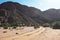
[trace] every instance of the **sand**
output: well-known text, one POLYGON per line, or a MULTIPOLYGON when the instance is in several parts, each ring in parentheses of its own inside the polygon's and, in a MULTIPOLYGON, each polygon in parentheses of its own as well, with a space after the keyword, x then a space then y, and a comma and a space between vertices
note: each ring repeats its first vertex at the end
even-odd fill
POLYGON ((60 40, 60 30, 56 30, 54 29, 41 27, 37 29, 35 29, 32 27, 24 27, 24 29, 17 30, 15 29, 11 30, 7 29, 6 30, 2 29, 0 29, 0 40, 60 40), (7 31, 7 33, 3 33, 3 31, 7 31), (19 34, 16 34, 17 33, 19 34))

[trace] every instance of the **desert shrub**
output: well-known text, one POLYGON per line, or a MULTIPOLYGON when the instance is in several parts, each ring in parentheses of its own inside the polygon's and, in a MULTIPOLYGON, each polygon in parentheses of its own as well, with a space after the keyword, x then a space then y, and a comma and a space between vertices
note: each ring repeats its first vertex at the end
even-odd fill
POLYGON ((7 33, 7 31, 3 31, 3 33, 7 33))
POLYGON ((5 26, 2 28, 7 29, 9 28, 5 26))
POLYGON ((13 29, 16 29, 16 26, 14 26, 13 29))
POLYGON ((41 26, 45 27, 50 27, 50 24, 46 23, 41 26))
POLYGON ((11 27, 15 26, 19 26, 15 23, 10 23, 11 27))
POLYGON ((8 24, 10 23, 2 23, 1 25, 2 27, 7 26, 7 27, 12 25, 8 24))
POLYGON ((31 24, 31 26, 35 26, 35 24, 31 24))
POLYGON ((27 24, 25 25, 28 27, 31 25, 27 24))
POLYGON ((60 23, 57 23, 53 25, 53 29, 60 29, 60 23))
POLYGON ((39 25, 35 25, 34 28, 35 29, 40 28, 39 25))
POLYGON ((18 34, 17 32, 16 34, 18 34))
POLYGON ((7 28, 10 27, 10 24, 6 23, 2 23, 1 26, 2 27, 5 29, 9 29, 7 28))
POLYGON ((60 21, 54 21, 56 22, 52 22, 51 25, 53 29, 60 29, 60 21))

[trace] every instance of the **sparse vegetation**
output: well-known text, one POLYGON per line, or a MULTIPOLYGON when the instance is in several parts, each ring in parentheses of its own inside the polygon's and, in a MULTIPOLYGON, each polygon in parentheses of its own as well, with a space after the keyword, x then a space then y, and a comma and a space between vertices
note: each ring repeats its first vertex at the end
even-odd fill
POLYGON ((60 29, 60 21, 55 21, 57 22, 54 22, 52 26, 53 26, 53 29, 60 29))
POLYGON ((46 23, 41 26, 45 27, 50 27, 50 24, 46 23))
POLYGON ((16 26, 14 26, 13 29, 16 29, 16 26))
POLYGON ((35 25, 34 28, 35 29, 39 28, 40 26, 39 25, 35 25))
POLYGON ((4 29, 8 29, 8 27, 3 27, 4 29))

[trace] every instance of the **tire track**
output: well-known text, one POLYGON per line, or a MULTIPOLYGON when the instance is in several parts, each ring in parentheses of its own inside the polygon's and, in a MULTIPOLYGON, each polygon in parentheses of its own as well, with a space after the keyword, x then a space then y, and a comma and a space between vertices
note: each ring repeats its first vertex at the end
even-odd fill
POLYGON ((16 36, 22 35, 30 32, 33 32, 35 30, 31 31, 23 32, 17 35, 13 35, 2 37, 0 37, 0 39, 3 38, 9 37, 16 36))
POLYGON ((37 38, 35 37, 42 33, 45 33, 43 32, 47 29, 43 28, 42 29, 37 31, 37 32, 32 34, 28 36, 27 35, 21 36, 16 36, 15 38, 11 38, 17 40, 17 39, 20 40, 18 39, 25 40, 29 40, 35 38, 37 38))
POLYGON ((26 33, 28 34, 23 36, 28 36, 35 35, 35 34, 43 32, 43 31, 46 29, 42 27, 38 29, 34 32, 28 33, 26 33))
POLYGON ((22 40, 25 36, 26 38, 24 39, 29 38, 30 40, 30 38, 35 36, 41 33, 46 29, 44 28, 40 28, 36 30, 28 33, 26 33, 22 35, 18 35, 7 37, 1 39, 1 40, 8 39, 6 40, 11 39, 11 40, 14 39, 21 39, 22 40))
POLYGON ((25 32, 17 35, 13 35, 4 37, 0 37, 0 40, 2 38, 6 38, 14 36, 26 35, 29 33, 29 34, 38 30, 33 30, 35 31, 25 32))

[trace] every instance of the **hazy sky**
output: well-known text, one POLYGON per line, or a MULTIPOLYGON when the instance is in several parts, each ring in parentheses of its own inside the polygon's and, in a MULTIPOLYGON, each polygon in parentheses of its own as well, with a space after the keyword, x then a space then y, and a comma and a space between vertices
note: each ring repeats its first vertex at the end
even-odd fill
POLYGON ((5 1, 10 1, 19 2, 21 4, 29 6, 35 7, 41 10, 46 10, 50 8, 54 8, 58 9, 59 8, 60 10, 60 0, 0 0, 0 3, 7 2, 5 1))

